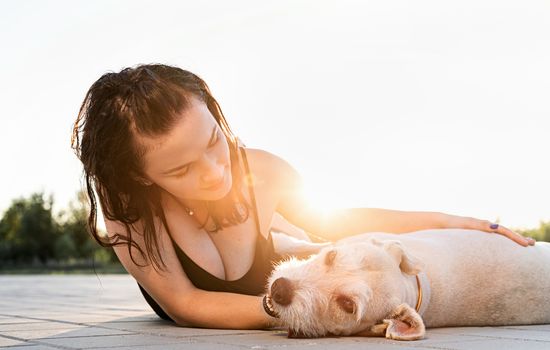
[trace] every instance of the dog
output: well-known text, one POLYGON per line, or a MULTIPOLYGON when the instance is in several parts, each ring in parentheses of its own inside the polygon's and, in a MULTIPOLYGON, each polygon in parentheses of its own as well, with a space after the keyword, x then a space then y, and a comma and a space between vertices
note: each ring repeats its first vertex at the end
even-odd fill
POLYGON ((299 241, 282 234, 273 234, 274 247, 282 254, 286 251, 293 254, 299 251, 318 252, 305 259, 289 258, 277 264, 268 280, 266 300, 267 306, 289 332, 289 337, 358 336, 379 336, 399 340, 415 340, 425 337, 425 327, 476 326, 491 326, 550 323, 550 243, 538 242, 533 246, 523 247, 501 235, 472 230, 445 229, 441 230, 426 230, 405 234, 371 233, 348 237, 333 244, 299 241))

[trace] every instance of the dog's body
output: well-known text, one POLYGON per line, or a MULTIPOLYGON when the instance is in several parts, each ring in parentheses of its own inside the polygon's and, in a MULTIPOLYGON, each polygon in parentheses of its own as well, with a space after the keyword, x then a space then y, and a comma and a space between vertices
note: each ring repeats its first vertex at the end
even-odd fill
POLYGON ((534 247, 522 247, 504 236, 482 232, 462 230, 429 230, 403 235, 377 234, 358 237, 352 237, 341 242, 347 244, 370 237, 381 239, 395 239, 401 242, 407 251, 424 263, 424 270, 429 280, 431 291, 431 299, 423 317, 426 327, 523 324, 550 323, 550 243, 538 242, 534 247))
POLYGON ((318 255, 304 261, 291 260, 277 267, 269 281, 271 295, 275 291, 274 308, 292 331, 308 336, 318 336, 328 334, 357 335, 382 335, 398 339, 419 339, 425 334, 422 319, 427 327, 500 325, 550 323, 550 243, 539 242, 533 247, 523 247, 500 235, 468 230, 427 230, 401 235, 374 233, 349 237, 321 250, 318 255), (415 276, 420 270, 425 276, 423 286, 424 298, 421 310, 422 318, 412 309, 419 298, 415 276), (291 302, 284 306, 289 296, 281 292, 281 280, 291 292, 291 302), (308 317, 316 318, 314 322, 299 320, 308 317), (302 298, 310 299, 312 305, 308 307, 302 298), (431 294, 428 301, 427 291, 431 294))

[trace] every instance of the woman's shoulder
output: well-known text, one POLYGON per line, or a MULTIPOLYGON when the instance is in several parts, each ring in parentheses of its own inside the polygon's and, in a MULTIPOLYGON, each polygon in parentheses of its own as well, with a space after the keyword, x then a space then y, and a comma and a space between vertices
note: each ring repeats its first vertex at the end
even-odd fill
POLYGON ((296 170, 283 158, 270 152, 261 149, 245 148, 246 155, 254 181, 257 186, 263 184, 267 185, 273 190, 278 192, 285 188, 294 187, 301 183, 301 178, 296 170))
POLYGON ((278 171, 289 171, 293 170, 292 166, 285 160, 281 157, 270 152, 261 149, 251 148, 244 148, 251 170, 255 170, 262 173, 270 174, 274 175, 273 172, 278 171))

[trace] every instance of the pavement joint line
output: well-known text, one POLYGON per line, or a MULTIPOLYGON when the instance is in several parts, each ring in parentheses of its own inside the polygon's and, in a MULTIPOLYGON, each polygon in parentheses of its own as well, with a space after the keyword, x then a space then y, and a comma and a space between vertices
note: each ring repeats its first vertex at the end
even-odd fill
MULTIPOLYGON (((393 345, 410 347, 411 342, 407 341, 401 341, 389 340, 384 338, 370 337, 339 336, 322 337, 314 338, 302 338, 294 339, 286 337, 281 337, 281 344, 271 344, 267 345, 270 349, 273 348, 287 347, 290 345, 297 345, 298 343, 317 342, 323 339, 339 339, 343 340, 347 342, 351 339, 354 343, 366 343, 370 344, 379 345, 389 344, 389 341, 393 345), (289 338, 292 342, 292 344, 285 343, 285 340, 289 340, 289 338), (368 341, 364 341, 361 339, 368 339, 368 341)), ((207 338, 209 339, 215 336, 213 335, 201 335, 194 337, 207 338)), ((234 344, 229 344, 234 346, 242 346, 246 348, 250 348, 250 345, 234 344)), ((214 341, 209 343, 222 345, 222 346, 229 343, 222 343, 214 341)), ((243 333, 239 334, 234 333, 230 336, 237 335, 247 335, 243 333)), ((227 336, 227 334, 221 334, 216 336, 214 337, 227 336)), ((282 336, 278 333, 272 332, 272 335, 282 336)), ((199 344, 204 342, 200 341, 196 342, 199 344)), ((306 344, 298 344, 301 345, 308 345, 306 344)), ((318 345, 322 347, 322 345, 316 344, 318 345)))
POLYGON ((93 321, 87 324, 92 325, 103 323, 120 323, 133 322, 137 323, 138 322, 148 322, 152 321, 148 319, 142 320, 125 320, 121 319, 123 320, 113 320, 102 322, 93 321))
MULTIPOLYGON (((214 342, 216 341, 206 343, 206 342, 197 341, 196 344, 214 344, 219 345, 222 349, 224 345, 229 345, 234 346, 245 349, 250 349, 255 347, 253 346, 241 344, 236 344, 224 342, 214 342)), ((294 345, 298 345, 296 344, 270 344, 268 345, 256 345, 257 349, 271 349, 286 348, 289 346, 294 345)), ((322 347, 323 346, 316 345, 322 348, 322 347)))
MULTIPOLYGON (((414 346, 414 344, 413 344, 412 348, 417 347, 420 349, 424 349, 425 348, 429 349, 444 350, 455 350, 456 348, 431 345, 421 344, 423 345, 414 346)), ((410 348, 409 345, 405 345, 405 346, 410 348)), ((397 345, 400 346, 402 345, 397 345)))
MULTIPOLYGON (((448 332, 450 333, 442 333, 445 334, 450 334, 462 336, 474 336, 482 338, 492 339, 505 340, 514 340, 531 341, 535 341, 545 343, 550 343, 550 340, 549 340, 527 339, 523 337, 506 337, 495 335, 472 334, 457 333, 448 332)), ((448 328, 452 329, 452 326, 448 328)), ((429 333, 429 328, 427 330, 429 333)), ((517 330, 521 330, 523 329, 519 329, 517 330)))
POLYGON ((37 339, 62 339, 81 338, 100 337, 121 336, 135 335, 139 335, 142 333, 138 333, 134 332, 135 333, 127 334, 114 334, 94 335, 85 335, 65 336, 47 336, 39 338, 37 339))
MULTIPOLYGON (((6 315, 8 316, 20 318, 25 319, 29 319, 67 324, 83 326, 94 328, 98 328, 112 330, 117 330, 130 332, 132 334, 140 334, 157 336, 170 338, 181 339, 191 339, 197 337, 203 337, 206 335, 188 335, 184 336, 172 335, 168 335, 156 332, 140 331, 136 332, 136 330, 129 329, 125 327, 118 327, 118 328, 102 326, 101 323, 92 325, 84 323, 49 319, 30 317, 26 317, 15 315, 6 315)), ((243 332, 230 333, 233 335, 241 335, 254 334, 258 332, 245 331, 243 332)), ((216 334, 212 335, 208 335, 208 337, 215 337, 226 336, 229 334, 216 334)), ((0 316, 4 316, 7 314, 0 314, 0 316)))
POLYGON ((32 317, 28 316, 10 315, 4 314, 0 314, 0 316, 7 316, 16 318, 34 320, 52 322, 75 325, 82 325, 87 326, 89 325, 84 323, 74 322, 61 320, 42 318, 32 317))
MULTIPOLYGON (((231 344, 209 343, 195 342, 191 342, 185 345, 204 344, 211 344, 222 345, 221 349, 223 349, 223 345, 231 345, 231 346, 243 349, 251 349, 251 346, 247 345, 237 344, 231 344)), ((96 349, 103 349, 107 348, 111 349, 128 348, 127 344, 121 346, 97 347, 90 348, 91 350, 96 349)), ((272 345, 267 345, 265 346, 261 345, 256 349, 261 349, 259 350, 266 349, 271 349, 275 347, 272 345)), ((146 344, 144 345, 132 345, 133 348, 138 348, 142 347, 151 346, 146 344)), ((159 344, 156 346, 169 345, 174 345, 172 344, 159 344)))
MULTIPOLYGON (((85 348, 90 350, 97 349, 112 349, 127 348, 130 346, 124 345, 122 346, 98 346, 91 348, 85 348)), ((250 346, 235 344, 230 344, 231 346, 243 349, 248 349, 252 348, 250 346)), ((137 348, 150 346, 152 345, 131 345, 132 348, 137 348)), ((170 346, 175 344, 158 344, 155 346, 170 346)), ((268 350, 268 347, 261 346, 261 347, 257 349, 261 349, 260 350, 264 349, 268 350)), ((200 343, 191 343, 187 345, 198 344, 202 344, 200 343)), ((270 344, 269 348, 273 347, 270 344)), ((69 349, 74 350, 74 347, 69 349)), ((210 344, 208 343, 202 343, 205 344, 210 344)), ((217 343, 211 343, 214 344, 219 344, 217 343)), ((226 345, 228 344, 224 344, 222 345, 226 345)))
POLYGON ((26 324, 31 324, 42 323, 44 322, 37 321, 35 322, 23 322, 25 323, 19 322, 12 322, 0 323, 0 326, 5 325, 9 325, 26 324))
MULTIPOLYGON (((222 350, 224 345, 231 345, 231 346, 243 349, 251 349, 251 346, 247 345, 239 344, 213 343, 215 342, 210 343, 198 342, 189 342, 189 343, 185 345, 202 344, 211 344, 222 345, 222 350)), ((91 350, 96 349, 103 349, 107 348, 109 349, 128 348, 128 345, 123 345, 119 346, 103 346, 90 348, 91 350)), ((280 345, 282 346, 276 345, 277 346, 271 345, 261 345, 256 349, 261 349, 259 350, 266 349, 271 349, 275 347, 285 347, 288 345, 280 345)), ((131 345, 132 348, 136 348, 150 346, 152 346, 148 344, 143 344, 145 345, 131 345)), ((157 344, 156 346, 170 345, 174 345, 172 344, 157 344)))
MULTIPOLYGON (((72 304, 63 303, 49 302, 49 306, 55 306, 76 307, 85 309, 96 310, 97 310, 97 307, 93 305, 88 305, 76 303, 72 304)), ((109 307, 105 307, 103 310, 119 311, 130 312, 148 312, 145 309, 131 308, 109 307)), ((27 309, 42 309, 42 307, 38 307, 30 308, 30 307, 27 309)))
POLYGON ((137 331, 124 328, 105 328, 107 329, 125 331, 132 332, 136 332, 135 334, 150 335, 169 338, 178 339, 194 339, 200 337, 205 337, 212 338, 238 335, 244 335, 257 334, 257 332, 243 331, 245 332, 235 332, 220 334, 211 334, 207 335, 203 334, 191 335, 181 335, 173 334, 167 335, 167 334, 149 331, 145 331, 141 330, 137 332, 137 331))
MULTIPOLYGON (((521 327, 530 326, 528 325, 518 325, 516 326, 500 326, 500 328, 510 329, 524 331, 533 331, 523 328, 519 328, 521 327)), ((543 332, 550 332, 550 330, 541 329, 537 329, 536 331, 543 332)), ((537 325, 532 325, 535 326, 537 325)))
POLYGON ((141 333, 123 334, 116 334, 94 335, 86 335, 64 336, 44 336, 39 338, 29 339, 21 338, 7 335, 0 333, 1 338, 2 337, 11 338, 14 340, 22 340, 26 342, 41 341, 39 340, 46 339, 64 339, 79 338, 100 337, 118 336, 133 335, 138 335, 141 333))
POLYGON ((62 345, 46 343, 38 341, 35 341, 33 345, 41 345, 54 348, 65 350, 75 350, 75 348, 73 347, 67 347, 62 345))
MULTIPOLYGON (((416 345, 410 341, 398 341, 386 339, 384 338, 379 340, 373 337, 367 337, 368 340, 364 341, 358 339, 366 339, 363 337, 352 337, 357 339, 354 343, 362 343, 366 345, 372 345, 374 349, 378 345, 382 346, 385 345, 391 345, 405 348, 410 349, 420 349, 426 348, 440 350, 456 350, 452 348, 440 346, 433 346, 435 345, 428 346, 425 344, 420 344, 416 345)), ((268 349, 284 348, 298 344, 295 343, 291 344, 271 344, 259 347, 259 349, 270 348, 268 349)), ((220 342, 207 342, 210 344, 215 344, 223 346, 226 345, 239 346, 237 347, 249 349, 252 348, 248 345, 236 344, 220 342)), ((307 339, 293 339, 300 341, 314 341, 317 339, 324 339, 322 338, 313 338, 307 339)), ((341 339, 348 341, 350 337, 346 336, 342 336, 340 337, 330 337, 336 339, 341 339)), ((316 347, 323 347, 323 344, 316 344, 316 347)), ((204 342, 198 341, 197 344, 205 343, 204 342)), ((478 340, 470 340, 473 341, 480 341, 478 340)))
MULTIPOLYGON (((441 350, 454 350, 457 348, 449 347, 443 347, 435 345, 426 344, 422 344, 417 346, 420 348, 425 348, 441 350)), ((446 343, 447 345, 451 346, 454 344, 458 343, 462 344, 464 343, 479 342, 483 340, 477 339, 473 339, 471 340, 457 341, 453 341, 446 343)), ((503 338, 493 338, 499 340, 522 341, 526 343, 529 342, 534 342, 539 340, 529 339, 523 339, 503 338)), ((414 344, 413 347, 415 347, 414 344)))
MULTIPOLYGON (((424 348, 442 350, 453 350, 457 349, 451 346, 458 343, 461 344, 472 342, 476 342, 483 341, 480 339, 469 339, 467 340, 460 340, 446 341, 443 343, 441 343, 433 345, 428 343, 427 345, 426 343, 415 345, 413 342, 412 347, 412 348, 416 348, 416 347, 420 349, 424 348)), ((412 346, 410 345, 404 345, 407 346, 412 346)), ((404 342, 407 343, 409 342, 404 342)))
MULTIPOLYGON (((440 350, 453 350, 457 349, 451 346, 458 343, 460 344, 464 344, 483 341, 484 340, 478 339, 470 339, 468 340, 452 341, 446 342, 443 344, 434 345, 428 344, 421 344, 415 345, 413 340, 413 344, 407 341, 400 343, 391 343, 392 345, 403 346, 410 348, 417 348, 422 349, 424 348, 440 350)), ((493 338, 500 340, 510 340, 515 341, 520 340, 526 342, 531 342, 537 340, 529 339, 523 339, 501 338, 503 339, 497 338, 493 338)), ((378 344, 384 344, 382 341, 378 344)))
MULTIPOLYGON (((24 319, 29 319, 43 321, 60 323, 73 325, 84 326, 88 327, 95 328, 107 329, 112 330, 113 328, 104 327, 99 324, 95 324, 93 325, 85 323, 60 320, 41 318, 31 317, 27 317, 15 315, 11 315, 9 316, 24 319)), ((130 330, 129 332, 135 332, 135 329, 134 331, 130 330)), ((1 317, 5 314, 0 314, 1 317)), ((122 329, 116 329, 119 330, 124 330, 122 329)))
POLYGON ((33 343, 35 343, 34 341, 26 340, 26 339, 13 336, 6 335, 4 334, 0 334, 0 338, 1 337, 13 340, 20 341, 34 345, 33 343))
POLYGON ((550 340, 529 339, 528 339, 520 337, 506 337, 496 336, 492 336, 476 334, 474 335, 482 338, 500 340, 513 340, 530 341, 534 341, 544 343, 550 343, 550 340))
MULTIPOLYGON (((74 347, 68 347, 61 345, 57 344, 53 344, 40 341, 40 340, 45 339, 49 340, 56 339, 80 338, 89 337, 96 337, 94 336, 85 336, 63 337, 44 337, 36 339, 29 340, 22 338, 0 334, 0 337, 4 337, 13 340, 22 341, 31 345, 41 345, 67 350, 74 350, 74 347)), ((113 336, 130 335, 139 335, 139 333, 132 334, 117 334, 101 335, 101 337, 113 336)), ((104 347, 93 347, 96 348, 115 348, 110 346, 104 347)), ((142 346, 150 346, 148 345, 139 345, 142 346)), ((120 347, 127 347, 126 345, 120 347)), ((10 345, 6 348, 9 349, 10 345)), ((134 345, 131 346, 134 347, 134 345)), ((22 345, 17 345, 20 346, 22 345)))

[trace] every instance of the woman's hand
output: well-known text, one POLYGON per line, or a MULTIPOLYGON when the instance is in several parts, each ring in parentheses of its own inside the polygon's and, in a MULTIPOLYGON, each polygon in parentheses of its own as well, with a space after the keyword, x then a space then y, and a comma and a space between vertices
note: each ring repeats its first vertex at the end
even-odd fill
POLYGON ((448 228, 457 228, 478 230, 493 233, 500 234, 525 247, 535 244, 535 240, 530 237, 525 237, 501 225, 485 220, 480 220, 475 218, 450 215, 445 215, 444 218, 443 227, 448 228))

